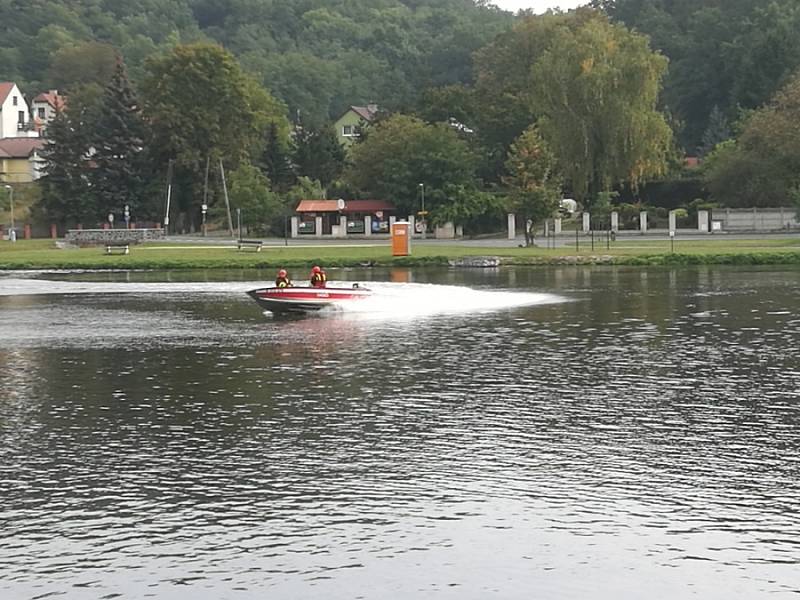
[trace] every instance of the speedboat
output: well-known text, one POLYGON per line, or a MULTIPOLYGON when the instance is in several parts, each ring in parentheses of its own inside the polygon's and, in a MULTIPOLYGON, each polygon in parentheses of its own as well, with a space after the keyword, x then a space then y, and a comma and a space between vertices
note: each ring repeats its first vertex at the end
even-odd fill
POLYGON ((372 296, 372 291, 367 288, 360 287, 357 283, 350 287, 329 287, 293 286, 280 288, 276 287, 261 288, 247 292, 261 307, 274 313, 302 313, 319 310, 331 306, 345 306, 372 296))

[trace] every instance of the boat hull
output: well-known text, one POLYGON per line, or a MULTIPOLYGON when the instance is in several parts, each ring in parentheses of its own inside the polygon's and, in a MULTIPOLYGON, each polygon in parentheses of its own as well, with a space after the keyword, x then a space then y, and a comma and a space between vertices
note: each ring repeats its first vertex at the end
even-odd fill
POLYGON ((324 288, 302 287, 288 287, 284 288, 271 287, 253 290, 248 293, 261 307, 274 313, 306 313, 320 310, 327 307, 345 305, 360 301, 371 296, 372 292, 365 288, 354 287, 350 288, 324 288))

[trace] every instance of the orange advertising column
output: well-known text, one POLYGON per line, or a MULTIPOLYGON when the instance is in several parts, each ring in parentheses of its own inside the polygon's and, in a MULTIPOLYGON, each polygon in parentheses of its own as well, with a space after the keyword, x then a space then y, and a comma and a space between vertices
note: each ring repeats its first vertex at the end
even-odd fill
POLYGON ((397 221, 393 224, 391 233, 392 247, 392 256, 408 256, 410 253, 410 245, 411 235, 409 222, 401 221, 397 221))

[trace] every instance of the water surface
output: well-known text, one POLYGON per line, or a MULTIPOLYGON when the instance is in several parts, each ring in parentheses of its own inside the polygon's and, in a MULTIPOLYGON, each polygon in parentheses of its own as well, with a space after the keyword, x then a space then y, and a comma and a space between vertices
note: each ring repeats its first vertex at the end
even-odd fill
POLYGON ((366 310, 299 319, 267 317, 244 293, 269 275, 252 272, 160 273, 5 274, 0 281, 0 598, 8 598, 493 598, 796 598, 800 589, 800 270, 567 268, 534 270, 333 271, 334 279, 372 282, 381 299, 366 310))

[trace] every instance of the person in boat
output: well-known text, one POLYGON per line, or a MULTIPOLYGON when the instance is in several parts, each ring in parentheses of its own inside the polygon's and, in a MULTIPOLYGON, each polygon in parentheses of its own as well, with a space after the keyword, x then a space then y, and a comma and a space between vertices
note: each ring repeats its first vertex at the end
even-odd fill
POLYGON ((315 265, 312 269, 310 280, 311 286, 314 287, 321 288, 326 287, 327 279, 327 275, 320 267, 315 265))
POLYGON ((285 269, 281 269, 278 273, 275 282, 275 287, 282 288, 289 287, 292 285, 287 272, 285 269))

